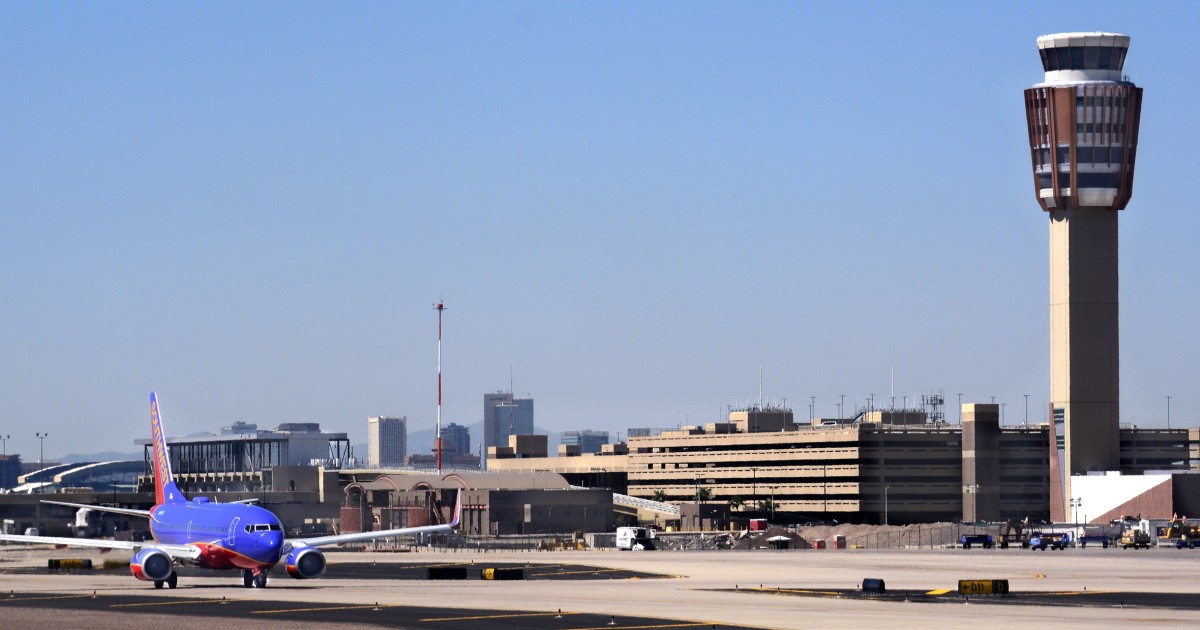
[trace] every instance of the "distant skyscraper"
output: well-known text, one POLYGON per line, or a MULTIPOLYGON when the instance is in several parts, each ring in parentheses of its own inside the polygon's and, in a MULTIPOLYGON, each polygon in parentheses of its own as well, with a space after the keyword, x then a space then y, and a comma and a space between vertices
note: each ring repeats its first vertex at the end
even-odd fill
POLYGON ((582 431, 565 431, 560 434, 560 444, 569 446, 573 445, 578 446, 580 453, 600 453, 603 446, 609 444, 609 433, 606 431, 584 430, 582 431))
POLYGON ((371 466, 404 466, 407 453, 407 425, 406 417, 370 417, 368 423, 368 458, 371 466))
POLYGON ((1115 33, 1085 32, 1038 36, 1037 45, 1044 71, 1044 81, 1024 91, 1036 198, 1049 219, 1051 404, 1055 420, 1063 420, 1068 499, 1071 476, 1094 471, 1112 471, 1120 468, 1118 292, 1118 212, 1126 207, 1132 194, 1142 92, 1122 71, 1131 38, 1115 33))
POLYGON ((499 446, 508 446, 508 435, 531 435, 534 431, 534 402, 531 398, 517 399, 510 393, 499 392, 484 395, 484 447, 499 446))
POLYGON ((470 455, 471 453, 469 428, 455 423, 451 423, 442 427, 443 445, 444 453, 463 455, 470 455))

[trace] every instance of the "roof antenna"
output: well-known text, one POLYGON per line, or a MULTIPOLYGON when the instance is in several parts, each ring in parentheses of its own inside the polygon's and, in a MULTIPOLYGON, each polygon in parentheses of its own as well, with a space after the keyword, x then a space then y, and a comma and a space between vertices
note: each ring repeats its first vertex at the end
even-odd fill
POLYGON ((758 406, 760 410, 763 408, 763 364, 760 359, 760 378, 759 397, 759 401, 758 406))

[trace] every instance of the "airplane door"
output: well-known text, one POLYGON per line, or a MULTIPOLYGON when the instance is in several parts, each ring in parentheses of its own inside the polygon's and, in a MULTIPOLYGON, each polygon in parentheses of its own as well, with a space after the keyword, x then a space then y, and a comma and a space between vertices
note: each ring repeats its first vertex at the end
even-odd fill
POLYGON ((230 524, 227 535, 226 544, 226 548, 234 548, 236 544, 236 532, 240 521, 240 517, 235 517, 230 524))

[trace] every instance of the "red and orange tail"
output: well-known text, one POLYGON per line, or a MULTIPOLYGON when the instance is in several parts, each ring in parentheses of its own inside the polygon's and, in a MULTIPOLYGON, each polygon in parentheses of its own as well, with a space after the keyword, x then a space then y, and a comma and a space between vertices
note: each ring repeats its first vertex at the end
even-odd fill
POLYGON ((153 473, 155 484, 156 505, 186 502, 186 499, 174 482, 171 470, 170 458, 162 425, 156 394, 152 391, 150 395, 151 409, 151 432, 153 467, 153 473))

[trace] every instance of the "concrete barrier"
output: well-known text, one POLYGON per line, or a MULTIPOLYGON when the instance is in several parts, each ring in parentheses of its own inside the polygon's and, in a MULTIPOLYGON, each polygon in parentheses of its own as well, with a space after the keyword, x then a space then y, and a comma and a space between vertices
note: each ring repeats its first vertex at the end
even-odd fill
POLYGON ((523 568, 484 568, 481 572, 481 580, 524 580, 523 568))
POLYGON ((456 566, 450 566, 448 567, 428 567, 427 572, 428 580, 462 580, 467 579, 467 571, 466 567, 456 566))

